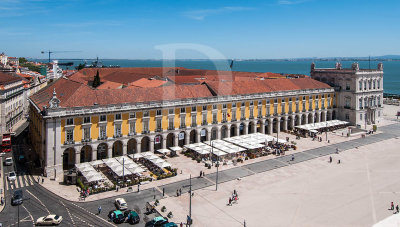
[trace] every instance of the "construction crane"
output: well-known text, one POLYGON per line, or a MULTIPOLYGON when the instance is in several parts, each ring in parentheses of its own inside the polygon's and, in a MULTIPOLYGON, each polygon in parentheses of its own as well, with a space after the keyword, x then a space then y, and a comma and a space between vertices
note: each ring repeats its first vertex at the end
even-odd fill
POLYGON ((42 55, 43 54, 47 53, 48 55, 48 60, 50 64, 51 61, 51 54, 56 53, 67 53, 78 52, 82 52, 80 51, 52 51, 48 50, 50 51, 41 51, 42 55))

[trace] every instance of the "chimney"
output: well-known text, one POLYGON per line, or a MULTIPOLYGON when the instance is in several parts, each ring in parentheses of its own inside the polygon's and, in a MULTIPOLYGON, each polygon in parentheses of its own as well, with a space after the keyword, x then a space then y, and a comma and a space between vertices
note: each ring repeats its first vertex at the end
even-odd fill
POLYGON ((360 70, 359 69, 359 63, 355 62, 352 64, 352 69, 356 71, 360 70))

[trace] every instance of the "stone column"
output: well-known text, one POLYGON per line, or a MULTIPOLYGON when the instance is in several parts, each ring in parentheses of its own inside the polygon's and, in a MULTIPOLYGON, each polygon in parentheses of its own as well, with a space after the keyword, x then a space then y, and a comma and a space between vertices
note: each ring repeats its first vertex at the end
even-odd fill
POLYGON ((190 132, 186 131, 185 134, 185 139, 184 144, 187 145, 189 144, 190 134, 190 132))
POLYGON ((277 119, 276 123, 277 122, 276 126, 277 128, 276 127, 277 132, 280 132, 280 122, 281 118, 279 117, 275 119, 277 119))
POLYGON ((268 121, 268 134, 271 135, 273 134, 273 124, 272 126, 273 122, 272 118, 269 118, 268 121))
POLYGON ((97 160, 97 148, 95 151, 93 148, 92 153, 92 161, 97 160))
POLYGON ((240 132, 240 124, 236 124, 236 136, 239 136, 240 132))
POLYGON ((292 116, 290 124, 291 124, 292 131, 295 127, 295 116, 292 116))
POLYGON ((248 133, 248 123, 247 122, 243 122, 244 124, 244 135, 247 135, 248 133))
POLYGON ((154 136, 150 136, 149 138, 150 142, 149 141, 150 145, 149 143, 150 146, 149 149, 151 152, 155 152, 154 149, 154 136))
POLYGON ((231 126, 232 125, 227 125, 226 130, 227 130, 226 133, 226 138, 230 138, 231 126))
POLYGON ((312 115, 311 122, 309 122, 310 124, 314 123, 315 117, 315 112, 313 112, 312 115))
POLYGON ((107 158, 112 158, 112 146, 108 146, 107 154, 107 158))
POLYGON ((221 139, 221 128, 219 125, 217 128, 217 139, 221 139))
POLYGON ((206 141, 211 141, 211 130, 213 129, 209 129, 207 132, 207 136, 206 141))
POLYGON ((298 117, 298 118, 297 122, 298 120, 297 125, 301 125, 301 121, 302 115, 297 115, 298 117))
POLYGON ((127 155, 127 144, 123 144, 123 148, 122 152, 123 156, 127 155))
POLYGON ((265 125, 264 121, 260 121, 260 133, 266 134, 265 133, 265 125))
POLYGON ((197 143, 200 142, 201 138, 201 134, 200 136, 201 130, 197 130, 196 133, 197 131, 196 135, 197 139, 197 143))
POLYGON ((283 130, 286 131, 288 130, 288 124, 287 126, 288 121, 288 117, 286 116, 284 116, 283 119, 283 130))
POLYGON ((179 133, 175 133, 174 136, 175 137, 174 140, 174 146, 178 146, 179 142, 178 138, 179 140, 179 133))
POLYGON ((162 148, 165 149, 166 149, 166 145, 167 141, 166 139, 166 135, 164 136, 163 134, 162 141, 162 148))
POLYGON ((80 152, 83 152, 79 150, 80 151, 76 151, 75 154, 75 164, 79 164, 80 162, 80 152))
MULTIPOLYGON (((137 145, 137 150, 136 148, 137 152, 137 153, 141 153, 141 142, 138 142, 137 145)), ((138 139, 138 141, 139 141, 139 140, 138 139)))

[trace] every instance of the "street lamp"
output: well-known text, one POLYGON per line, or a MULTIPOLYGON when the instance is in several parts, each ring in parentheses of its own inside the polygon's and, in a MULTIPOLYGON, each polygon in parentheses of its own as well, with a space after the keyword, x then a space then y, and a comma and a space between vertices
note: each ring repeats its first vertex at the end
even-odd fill
POLYGON ((189 202, 189 214, 187 220, 188 225, 190 226, 192 223, 191 213, 192 203, 192 186, 191 179, 191 175, 190 173, 189 185, 185 185, 182 187, 186 188, 184 187, 189 187, 189 197, 190 195, 189 199, 190 197, 189 202))

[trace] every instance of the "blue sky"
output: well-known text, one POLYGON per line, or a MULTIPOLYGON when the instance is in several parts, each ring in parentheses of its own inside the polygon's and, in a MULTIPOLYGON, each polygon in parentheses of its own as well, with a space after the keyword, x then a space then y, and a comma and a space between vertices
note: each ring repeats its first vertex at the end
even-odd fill
MULTIPOLYGON (((181 43, 201 45, 214 49, 227 58, 292 58, 301 57, 358 56, 399 54, 400 44, 400 0, 250 0, 246 1, 230 0, 209 1, 205 0, 161 0, 157 1, 147 0, 70 0, 66 1, 56 0, 0 0, 0 51, 13 56, 42 57, 41 50, 77 50, 82 52, 74 53, 60 53, 53 56, 57 58, 93 58, 97 56, 101 58, 152 59, 163 58, 160 50, 154 48, 159 45, 181 43)), ((177 51, 176 58, 207 58, 207 54, 187 49, 177 51)))

